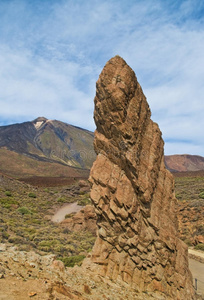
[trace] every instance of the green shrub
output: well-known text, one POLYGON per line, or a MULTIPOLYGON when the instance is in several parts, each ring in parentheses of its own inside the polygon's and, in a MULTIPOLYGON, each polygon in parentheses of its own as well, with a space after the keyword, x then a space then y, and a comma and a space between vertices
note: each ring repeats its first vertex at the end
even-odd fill
POLYGON ((19 209, 18 207, 18 212, 22 214, 22 215, 31 214, 33 213, 28 209, 25 207, 20 207, 19 209))
POLYGON ((6 203, 2 205, 4 206, 2 207, 9 209, 10 209, 11 205, 10 203, 6 203))
POLYGON ((184 241, 188 246, 192 246, 192 241, 189 239, 185 239, 184 241))
POLYGON ((204 199, 204 192, 201 192, 199 195, 200 198, 204 199))
POLYGON ((74 265, 81 265, 82 262, 85 257, 84 255, 77 255, 75 256, 65 257, 61 258, 62 261, 66 267, 74 267, 74 265))
POLYGON ((59 197, 57 200, 57 202, 62 203, 73 203, 75 201, 74 197, 69 197, 61 196, 63 197, 59 197))
POLYGON ((91 204, 91 202, 90 198, 86 198, 78 200, 77 204, 81 206, 85 206, 89 204, 91 204))
POLYGON ((10 191, 5 191, 5 195, 9 197, 13 196, 12 195, 10 191))
POLYGON ((181 199, 182 199, 182 197, 179 193, 175 193, 177 194, 175 195, 178 200, 181 199))
POLYGON ((69 213, 71 214, 66 214, 65 217, 65 219, 71 218, 77 213, 69 213))
POLYGON ((70 230, 68 228, 64 228, 62 232, 64 233, 62 234, 66 234, 70 233, 70 230))
POLYGON ((9 243, 18 244, 23 244, 23 239, 21 237, 17 237, 13 236, 15 237, 9 237, 8 241, 9 243))
POLYGON ((66 198, 65 197, 61 197, 57 199, 57 202, 62 203, 66 203, 66 198))
POLYGON ((33 218, 32 221, 33 224, 41 224, 41 220, 37 219, 38 218, 33 218))
POLYGON ((31 192, 27 195, 32 198, 36 198, 36 194, 32 192, 31 192))
POLYGON ((204 251, 204 244, 202 243, 197 244, 194 248, 194 249, 199 250, 200 250, 204 251))
POLYGON ((6 208, 10 208, 11 204, 19 205, 18 204, 18 203, 15 199, 8 197, 10 198, 1 198, 0 200, 0 204, 2 204, 2 206, 6 208))
POLYGON ((79 191, 81 192, 78 194, 83 195, 86 193, 84 191, 79 191))
POLYGON ((4 239, 8 239, 10 235, 6 232, 4 232, 6 231, 2 232, 2 236, 4 239))
POLYGON ((40 242, 39 245, 39 246, 46 247, 50 247, 54 245, 55 245, 56 241, 57 240, 44 240, 40 242))

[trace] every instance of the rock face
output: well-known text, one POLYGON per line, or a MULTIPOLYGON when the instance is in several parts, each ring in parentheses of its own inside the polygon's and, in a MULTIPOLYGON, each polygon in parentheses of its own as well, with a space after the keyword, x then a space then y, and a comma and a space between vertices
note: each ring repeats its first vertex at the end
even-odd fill
POLYGON ((116 56, 107 62, 97 82, 94 117, 97 128, 95 132, 94 144, 97 157, 91 170, 90 178, 91 186, 91 196, 97 216, 98 236, 94 247, 89 259, 91 268, 100 275, 105 276, 115 281, 121 280, 127 283, 139 291, 165 293, 165 299, 195 299, 191 276, 188 266, 187 246, 178 237, 177 219, 175 212, 174 180, 170 172, 166 170, 164 163, 163 142, 158 125, 150 119, 151 113, 146 99, 133 71, 120 56, 116 56))
POLYGON ((93 234, 95 235, 96 233, 96 216, 95 211, 93 206, 89 205, 87 205, 78 212, 72 217, 64 220, 61 222, 61 226, 67 228, 71 231, 78 231, 87 230, 93 234))

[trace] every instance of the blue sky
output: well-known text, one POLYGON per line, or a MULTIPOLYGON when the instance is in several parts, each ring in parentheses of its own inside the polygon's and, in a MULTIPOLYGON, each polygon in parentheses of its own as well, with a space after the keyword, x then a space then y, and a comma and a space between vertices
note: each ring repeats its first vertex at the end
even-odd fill
POLYGON ((56 119, 91 130, 95 129, 93 118, 93 100, 95 93, 95 83, 102 69, 107 61, 117 54, 123 57, 135 72, 146 96, 152 112, 152 119, 159 124, 165 143, 165 154, 196 154, 204 156, 204 141, 203 137, 204 119, 204 21, 204 1, 198 0, 181 0, 177 1, 167 0, 89 0, 85 1, 77 0, 0 0, 0 125, 4 125, 31 120, 39 116, 44 116, 50 119, 56 119))

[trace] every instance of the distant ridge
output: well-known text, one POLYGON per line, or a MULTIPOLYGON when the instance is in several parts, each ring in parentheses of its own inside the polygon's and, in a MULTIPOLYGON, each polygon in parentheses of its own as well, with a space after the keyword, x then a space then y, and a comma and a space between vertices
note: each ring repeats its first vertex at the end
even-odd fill
POLYGON ((183 155, 175 155, 165 156, 165 163, 167 168, 172 172, 191 172, 204 170, 204 157, 196 155, 193 155, 185 154, 183 155))
MULTIPOLYGON (((96 157, 93 145, 94 133, 90 131, 56 120, 50 120, 44 117, 39 117, 31 121, 4 126, 0 126, 0 171, 11 176, 19 177, 28 176, 76 176, 77 170, 81 171, 86 170, 86 177, 96 157)), ((204 157, 186 154, 184 155, 175 155, 165 156, 165 163, 167 168, 172 172, 188 172, 204 170, 204 157)))

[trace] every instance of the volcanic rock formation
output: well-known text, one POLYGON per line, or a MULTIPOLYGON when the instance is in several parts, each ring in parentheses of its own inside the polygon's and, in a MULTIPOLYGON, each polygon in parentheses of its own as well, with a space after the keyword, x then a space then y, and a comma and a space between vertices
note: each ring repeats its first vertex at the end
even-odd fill
POLYGON ((96 126, 94 145, 97 157, 91 170, 90 181, 92 185, 91 192, 91 198, 95 207, 97 216, 98 236, 90 258, 84 263, 91 267, 94 271, 115 281, 123 281, 140 291, 157 291, 165 294, 165 299, 194 299, 194 293, 191 276, 188 266, 187 246, 178 237, 177 220, 175 210, 174 180, 170 172, 166 170, 164 163, 163 142, 158 125, 150 119, 151 113, 146 99, 133 71, 120 56, 116 56, 107 62, 96 84, 95 110, 94 115, 96 126))

